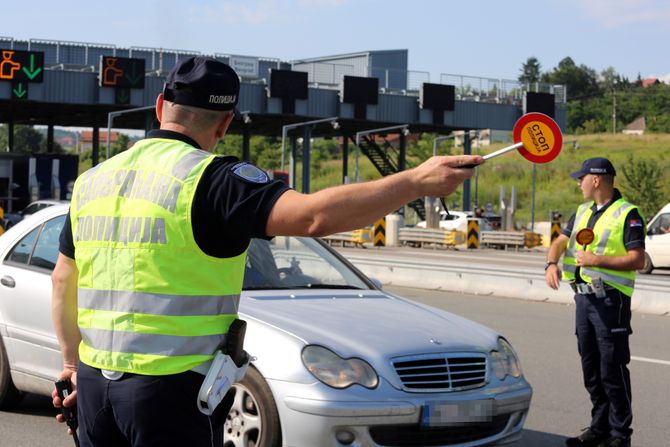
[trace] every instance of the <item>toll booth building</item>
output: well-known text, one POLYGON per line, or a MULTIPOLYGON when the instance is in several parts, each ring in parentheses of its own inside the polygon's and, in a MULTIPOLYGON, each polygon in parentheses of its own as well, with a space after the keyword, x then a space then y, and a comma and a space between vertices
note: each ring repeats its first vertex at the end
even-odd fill
MULTIPOLYGON (((348 172, 348 157, 366 156, 383 176, 409 167, 405 155, 406 135, 428 132, 446 136, 455 131, 464 131, 463 152, 470 153, 472 131, 487 129, 510 131, 522 113, 533 111, 547 113, 565 128, 567 93, 564 86, 536 84, 526 85, 510 80, 441 73, 437 80, 426 71, 409 70, 407 49, 359 52, 286 61, 273 57, 260 57, 221 52, 209 55, 232 66, 241 78, 241 88, 238 108, 243 119, 235 120, 228 132, 243 135, 243 158, 249 158, 249 140, 252 135, 274 136, 282 139, 282 166, 287 163, 291 185, 296 185, 295 156, 300 149, 304 160, 309 161, 311 137, 337 137, 342 147, 342 181, 355 181, 356 176, 348 172)), ((0 37, 0 120, 8 129, 8 152, 12 151, 14 126, 20 124, 47 126, 47 148, 53 149, 53 126, 90 127, 92 132, 92 160, 95 165, 105 147, 100 147, 101 132, 107 133, 112 128, 149 129, 157 127, 154 108, 156 98, 162 91, 166 74, 181 59, 202 53, 196 50, 176 50, 141 47, 120 48, 113 44, 98 44, 37 39, 21 40, 0 37)), ((302 190, 309 192, 309 168, 302 171, 302 190)), ((464 209, 469 209, 469 195, 464 193, 464 209)), ((416 211, 423 217, 422 205, 416 204, 416 211)))

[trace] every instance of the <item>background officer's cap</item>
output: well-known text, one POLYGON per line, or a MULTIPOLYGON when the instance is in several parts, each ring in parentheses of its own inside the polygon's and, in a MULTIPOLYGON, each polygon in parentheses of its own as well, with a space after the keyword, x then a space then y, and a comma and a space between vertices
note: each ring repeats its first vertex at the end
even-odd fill
POLYGON ((219 110, 223 111, 234 110, 238 102, 240 83, 239 78, 234 70, 230 66, 209 57, 196 56, 180 60, 167 76, 163 92, 165 100, 178 104, 213 110, 219 110))
POLYGON ((609 175, 616 176, 616 171, 613 165, 608 159, 600 157, 595 158, 591 158, 584 161, 579 171, 572 173, 571 178, 578 179, 588 174, 599 175, 609 175))

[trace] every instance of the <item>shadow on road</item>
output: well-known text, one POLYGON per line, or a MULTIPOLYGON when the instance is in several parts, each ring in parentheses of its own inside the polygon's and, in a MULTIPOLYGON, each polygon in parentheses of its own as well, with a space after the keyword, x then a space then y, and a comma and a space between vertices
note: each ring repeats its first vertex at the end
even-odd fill
POLYGON ((52 406, 52 400, 50 397, 27 393, 16 408, 9 410, 4 410, 9 413, 31 415, 36 416, 56 417, 55 416, 59 411, 52 406))
POLYGON ((519 441, 511 445, 511 447, 565 447, 565 436, 525 429, 522 432, 522 439, 519 441))

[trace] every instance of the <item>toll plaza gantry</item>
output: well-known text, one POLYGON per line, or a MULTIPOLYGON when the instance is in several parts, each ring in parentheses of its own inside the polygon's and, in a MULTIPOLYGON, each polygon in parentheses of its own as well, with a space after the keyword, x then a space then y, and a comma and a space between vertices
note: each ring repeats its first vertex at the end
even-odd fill
MULTIPOLYGON (((242 118, 233 122, 228 132, 243 135, 243 157, 249 159, 249 140, 252 135, 281 137, 288 140, 292 158, 296 153, 299 137, 303 138, 303 157, 309 158, 309 140, 314 137, 340 137, 342 149, 342 180, 348 181, 349 143, 357 144, 356 150, 367 156, 383 176, 405 168, 406 134, 426 132, 446 135, 456 130, 464 130, 464 153, 471 153, 470 130, 487 129, 511 130, 522 113, 536 111, 551 115, 563 129, 566 121, 565 86, 525 85, 512 81, 441 74, 439 82, 430 82, 428 73, 407 71, 408 50, 384 50, 284 62, 278 59, 218 54, 212 56, 232 66, 240 74, 241 86, 238 110, 243 111, 242 118), (388 132, 398 136, 398 149, 391 151, 387 140, 383 138, 388 132)), ((162 92, 165 76, 178 60, 201 53, 194 51, 155 49, 142 47, 118 48, 114 45, 40 40, 18 40, 0 37, 0 122, 7 123, 9 131, 8 152, 12 150, 14 124, 47 125, 47 148, 53 149, 53 126, 93 127, 93 163, 99 162, 99 129, 108 127, 149 130, 157 126, 153 105, 158 94, 162 92)), ((463 209, 470 209, 469 185, 465 186, 463 209)), ((303 173, 303 190, 309 191, 309 173, 303 173)), ((423 217, 423 204, 418 200, 413 208, 423 217)))

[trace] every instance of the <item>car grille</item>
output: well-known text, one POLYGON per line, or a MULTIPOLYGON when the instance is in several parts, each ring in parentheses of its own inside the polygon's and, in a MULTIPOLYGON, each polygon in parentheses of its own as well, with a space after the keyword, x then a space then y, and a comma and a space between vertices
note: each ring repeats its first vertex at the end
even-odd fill
POLYGON ((392 362, 405 390, 414 392, 455 391, 474 388, 482 386, 486 383, 487 359, 486 354, 472 353, 447 353, 445 354, 432 354, 393 358, 392 362))
POLYGON ((369 430, 370 435, 376 444, 390 447, 419 446, 444 446, 472 442, 496 435, 504 430, 509 420, 509 415, 494 416, 490 422, 466 424, 456 427, 423 428, 416 425, 372 426, 369 430))

